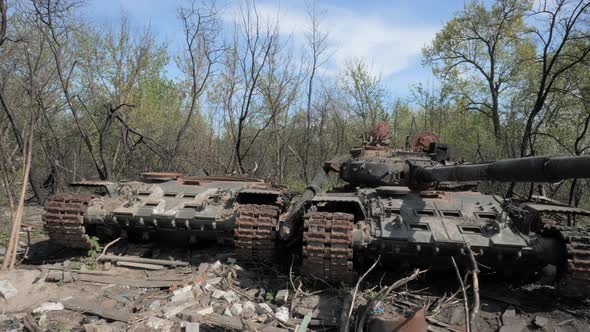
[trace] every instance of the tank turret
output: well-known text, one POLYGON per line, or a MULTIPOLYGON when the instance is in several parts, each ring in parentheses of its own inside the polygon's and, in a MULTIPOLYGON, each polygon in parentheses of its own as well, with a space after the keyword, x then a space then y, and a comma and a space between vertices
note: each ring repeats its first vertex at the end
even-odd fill
POLYGON ((449 149, 447 145, 438 142, 436 137, 429 133, 420 133, 424 139, 414 138, 414 142, 428 142, 428 149, 421 145, 415 146, 409 151, 391 149, 374 143, 351 151, 351 156, 348 160, 328 162, 326 168, 339 172, 340 179, 353 185, 365 187, 392 186, 405 186, 417 190, 434 189, 440 186, 446 189, 452 188, 451 184, 470 183, 474 184, 478 182, 488 180, 502 182, 555 182, 566 179, 575 178, 590 178, 590 156, 565 156, 561 157, 539 156, 501 160, 493 162, 474 164, 462 164, 454 163, 449 160, 449 149))

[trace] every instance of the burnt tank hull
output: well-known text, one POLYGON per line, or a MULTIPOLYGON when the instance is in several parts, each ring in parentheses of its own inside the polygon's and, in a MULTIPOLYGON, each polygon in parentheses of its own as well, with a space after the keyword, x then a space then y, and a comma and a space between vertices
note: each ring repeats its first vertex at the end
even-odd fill
POLYGON ((165 176, 170 174, 150 173, 145 175, 142 181, 119 182, 89 181, 73 184, 73 188, 84 189, 77 192, 60 193, 51 198, 43 217, 50 239, 67 247, 89 249, 93 244, 92 236, 106 237, 135 235, 147 239, 166 233, 174 233, 181 236, 190 244, 202 240, 214 240, 221 244, 238 245, 238 255, 261 258, 271 256, 276 236, 276 229, 279 215, 284 211, 288 202, 285 190, 259 180, 234 177, 185 177, 181 175, 165 176))
POLYGON ((587 259, 590 240, 590 229, 580 221, 577 226, 567 226, 568 216, 590 216, 590 211, 555 204, 524 202, 517 207, 522 211, 529 211, 522 218, 506 213, 501 197, 482 194, 478 192, 449 192, 439 191, 413 192, 406 188, 378 187, 358 189, 354 192, 336 192, 317 195, 312 200, 304 221, 302 272, 328 280, 352 282, 357 274, 356 266, 365 266, 379 256, 384 267, 412 266, 434 268, 450 268, 450 256, 459 261, 467 261, 467 244, 476 255, 477 261, 497 273, 523 279, 536 273, 549 264, 557 267, 561 290, 570 294, 590 294, 590 263, 587 259))
POLYGON ((548 265, 556 266, 559 288, 567 295, 590 296, 590 211, 568 206, 544 197, 521 201, 481 193, 476 190, 480 181, 520 182, 552 182, 574 178, 590 178, 590 156, 551 157, 547 156, 510 159, 478 164, 466 164, 450 161, 447 144, 438 143, 435 136, 429 134, 427 144, 416 144, 405 150, 389 149, 381 139, 352 150, 348 158, 340 157, 326 163, 325 172, 337 172, 340 180, 345 184, 328 192, 315 195, 306 202, 304 218, 298 223, 285 224, 288 230, 280 232, 285 241, 294 229, 302 229, 302 273, 328 280, 352 282, 358 273, 357 268, 369 265, 379 256, 386 267, 412 266, 452 268, 451 256, 458 262, 470 263, 469 253, 473 253, 478 263, 489 268, 491 272, 523 279, 539 272, 548 265))

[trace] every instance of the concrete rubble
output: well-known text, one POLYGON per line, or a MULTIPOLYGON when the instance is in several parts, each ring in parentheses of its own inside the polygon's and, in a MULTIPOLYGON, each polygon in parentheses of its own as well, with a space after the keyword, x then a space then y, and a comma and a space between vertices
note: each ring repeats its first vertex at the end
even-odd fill
MULTIPOLYGON (((38 295, 39 299, 22 306, 22 314, 15 317, 0 315, 0 331, 22 330, 26 325, 45 330, 66 330, 106 332, 131 331, 188 331, 223 330, 234 331, 249 330, 277 332, 307 330, 337 330, 341 323, 346 301, 345 293, 351 293, 351 288, 340 285, 329 286, 324 283, 281 274, 276 267, 271 274, 266 266, 244 265, 227 254, 201 255, 188 266, 169 267, 164 270, 130 268, 113 264, 107 268, 107 262, 94 266, 87 260, 82 263, 73 258, 64 263, 38 266, 36 275, 23 284, 34 290, 23 288, 18 278, 0 280, 0 294, 9 302, 38 295)), ((425 308, 424 315, 410 320, 422 324, 428 323, 429 331, 464 331, 464 308, 460 296, 444 294, 437 296, 404 289, 389 296, 386 300, 380 301, 368 317, 367 331, 380 324, 394 324, 419 308, 425 308)), ((483 300, 481 316, 476 323, 477 331, 521 332, 533 329, 537 331, 587 331, 587 324, 562 313, 555 318, 546 312, 525 311, 525 304, 496 295, 500 300, 492 303, 483 300)), ((370 282, 363 286, 356 299, 353 318, 357 319, 377 291, 370 282)), ((166 250, 162 249, 159 257, 166 257, 166 250)), ((389 281, 376 280, 385 286, 389 281)), ((351 325, 350 332, 356 331, 351 325)))
POLYGON ((58 302, 44 302, 38 307, 34 309, 33 308, 33 313, 44 313, 50 311, 57 311, 62 310, 64 309, 64 305, 62 303, 58 302))
POLYGON ((17 290, 9 281, 5 280, 0 280, 0 295, 5 299, 9 299, 17 295, 18 291, 17 290))

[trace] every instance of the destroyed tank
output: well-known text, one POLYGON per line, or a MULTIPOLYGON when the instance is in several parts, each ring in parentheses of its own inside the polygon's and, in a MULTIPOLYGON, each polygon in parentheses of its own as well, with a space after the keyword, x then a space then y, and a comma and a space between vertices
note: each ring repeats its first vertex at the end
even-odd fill
POLYGON ((150 239, 159 236, 170 236, 176 243, 189 244, 202 240, 214 240, 222 244, 235 245, 238 256, 250 259, 268 259, 273 255, 276 236, 275 228, 280 214, 285 212, 288 202, 285 189, 260 180, 233 176, 211 176, 189 177, 179 173, 143 173, 141 181, 112 182, 108 181, 84 181, 71 184, 73 192, 59 193, 52 197, 48 203, 43 219, 51 240, 70 248, 90 249, 98 239, 103 240, 120 236, 150 239))
POLYGON ((547 265, 555 265, 561 288, 571 294, 588 294, 590 290, 590 227, 582 220, 590 211, 565 205, 543 197, 537 197, 528 201, 517 201, 478 192, 476 188, 480 181, 521 182, 555 182, 565 179, 590 177, 590 156, 550 157, 530 157, 475 164, 463 164, 450 162, 448 145, 439 142, 437 137, 430 133, 420 133, 413 141, 410 148, 399 150, 388 148, 385 140, 388 130, 385 124, 373 130, 372 142, 360 148, 352 149, 350 156, 326 162, 324 172, 338 172, 339 178, 347 184, 322 194, 318 189, 326 175, 320 171, 298 204, 305 212, 304 218, 284 218, 279 232, 283 241, 292 241, 302 234, 302 274, 315 276, 327 280, 351 282, 355 279, 355 268, 370 265, 379 255, 384 266, 395 267, 404 266, 451 267, 450 257, 468 264, 467 246, 474 253, 479 263, 512 278, 540 270, 547 265))

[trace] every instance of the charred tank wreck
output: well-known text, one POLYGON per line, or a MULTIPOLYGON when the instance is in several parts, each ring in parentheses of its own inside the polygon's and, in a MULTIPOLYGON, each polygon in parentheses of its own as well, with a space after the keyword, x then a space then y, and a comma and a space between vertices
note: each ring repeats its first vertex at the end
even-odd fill
POLYGON ((45 226, 52 240, 70 248, 89 249, 92 245, 91 237, 96 236, 103 240, 116 237, 149 240, 161 237, 168 242, 172 241, 181 245, 195 243, 202 240, 212 240, 222 244, 235 245, 238 256, 245 258, 267 260, 274 255, 278 217, 287 209, 288 199, 285 189, 256 179, 225 176, 209 176, 191 177, 178 173, 143 173, 140 181, 111 182, 99 181, 85 181, 71 184, 76 192, 56 194, 49 202, 44 216, 45 226))
POLYGON ((466 260, 465 251, 467 243, 477 255, 478 262, 506 275, 523 278, 539 271, 549 264, 556 266, 561 289, 571 294, 588 294, 590 290, 590 229, 583 219, 590 215, 590 211, 571 207, 543 197, 537 197, 530 201, 516 201, 476 192, 479 181, 488 180, 506 182, 554 182, 564 179, 590 177, 590 156, 566 157, 535 157, 514 159, 478 164, 458 164, 450 161, 447 146, 430 133, 421 133, 415 138, 410 148, 403 151, 391 149, 380 139, 353 150, 348 158, 338 158, 325 164, 324 172, 336 172, 346 184, 327 193, 318 193, 319 184, 325 175, 319 174, 301 198, 307 202, 297 202, 306 209, 304 219, 285 218, 280 231, 281 239, 287 241, 303 232, 302 272, 327 279, 350 282, 354 279, 356 266, 362 266, 364 260, 372 261, 380 254, 384 263, 394 267, 404 263, 416 266, 449 266, 450 256, 466 260))

